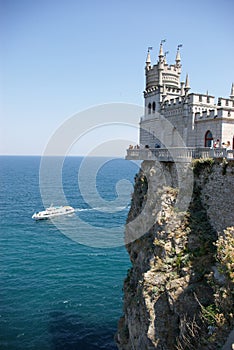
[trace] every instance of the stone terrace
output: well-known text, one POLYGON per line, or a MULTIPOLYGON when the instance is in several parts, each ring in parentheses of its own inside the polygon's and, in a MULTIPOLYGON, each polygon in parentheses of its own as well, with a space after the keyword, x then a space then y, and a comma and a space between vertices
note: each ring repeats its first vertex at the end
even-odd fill
POLYGON ((171 148, 155 148, 133 149, 128 149, 125 159, 130 160, 155 160, 163 162, 167 162, 169 161, 173 162, 177 161, 184 162, 189 162, 193 159, 219 158, 234 159, 234 150, 227 150, 224 148, 218 148, 214 149, 208 148, 199 148, 183 147, 185 148, 177 147, 173 147, 171 148))

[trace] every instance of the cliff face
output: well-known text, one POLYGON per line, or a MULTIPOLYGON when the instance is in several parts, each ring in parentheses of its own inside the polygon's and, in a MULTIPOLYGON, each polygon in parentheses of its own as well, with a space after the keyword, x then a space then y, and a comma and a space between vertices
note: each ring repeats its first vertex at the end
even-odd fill
MULTIPOLYGON (((190 189, 191 200, 189 206, 183 210, 183 204, 180 209, 176 204, 179 194, 178 187, 183 187, 183 181, 178 181, 178 168, 172 163, 143 162, 141 170, 135 180, 135 187, 125 233, 126 245, 132 264, 124 283, 124 316, 120 319, 116 340, 119 350, 144 350, 158 349, 162 350, 187 349, 221 349, 234 324, 233 318, 234 310, 233 302, 234 290, 234 229, 230 228, 234 223, 234 216, 232 198, 234 191, 234 163, 219 161, 207 160, 193 162, 193 185, 190 189), (128 224, 132 222, 140 217, 133 229, 128 224), (133 231, 137 238, 133 240, 133 231)), ((185 197, 189 197, 189 189, 182 191, 185 197)))

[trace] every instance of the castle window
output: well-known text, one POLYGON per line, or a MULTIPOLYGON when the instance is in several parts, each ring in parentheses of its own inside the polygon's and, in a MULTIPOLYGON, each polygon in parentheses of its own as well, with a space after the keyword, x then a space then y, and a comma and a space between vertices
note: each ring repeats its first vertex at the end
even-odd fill
POLYGON ((152 107, 153 113, 155 113, 156 106, 155 102, 153 102, 152 107))
POLYGON ((213 142, 213 136, 210 130, 208 130, 205 135, 205 147, 211 147, 213 142))
POLYGON ((151 114, 151 103, 149 103, 148 106, 148 114, 151 114))
POLYGON ((199 95, 199 102, 202 102, 202 95, 199 95))
POLYGON ((229 101, 227 99, 226 101, 226 106, 230 105, 229 104, 229 101))
POLYGON ((210 103, 210 98, 211 97, 207 96, 207 103, 210 103))

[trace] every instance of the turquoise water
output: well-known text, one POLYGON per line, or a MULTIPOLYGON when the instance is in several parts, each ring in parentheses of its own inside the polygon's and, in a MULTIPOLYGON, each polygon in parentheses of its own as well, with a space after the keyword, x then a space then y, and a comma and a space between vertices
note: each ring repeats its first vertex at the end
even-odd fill
MULTIPOLYGON (((59 230, 55 223, 49 220, 37 222, 33 221, 31 217, 35 210, 43 210, 39 184, 40 157, 0 157, 0 171, 1 185, 0 200, 1 204, 0 257, 0 346, 1 350, 33 349, 37 350, 58 349, 78 349, 82 350, 101 349, 116 349, 113 338, 117 328, 117 322, 122 313, 122 291, 123 281, 130 264, 128 255, 123 245, 106 248, 98 248, 83 244, 71 239, 59 230)), ((78 219, 89 224, 88 243, 94 238, 97 228, 122 228, 127 216, 131 194, 126 191, 123 206, 113 213, 100 211, 91 207, 80 193, 77 178, 78 171, 82 158, 71 157, 66 159, 63 168, 63 182, 64 192, 68 203, 76 209, 74 216, 60 218, 64 224, 76 225, 78 219)), ((121 178, 133 182, 134 176, 138 170, 136 165, 121 159, 110 161, 104 161, 96 176, 98 193, 104 201, 114 201, 117 197, 116 184, 121 178)), ((85 236, 84 227, 77 229, 78 234, 85 236)), ((87 174, 87 183, 89 183, 89 174, 87 174)), ((53 203, 59 205, 64 203, 53 203)))

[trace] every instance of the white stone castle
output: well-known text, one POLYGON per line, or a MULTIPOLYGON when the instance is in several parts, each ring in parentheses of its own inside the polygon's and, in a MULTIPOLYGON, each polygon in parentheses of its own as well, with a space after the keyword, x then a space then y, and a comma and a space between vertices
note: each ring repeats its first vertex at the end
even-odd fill
POLYGON ((145 69, 146 81, 146 86, 144 91, 145 107, 145 113, 140 122, 140 144, 149 146, 149 148, 169 146, 174 147, 179 146, 175 134, 180 134, 186 146, 199 148, 210 147, 218 140, 218 147, 228 143, 229 150, 234 148, 234 84, 232 84, 230 98, 219 98, 215 103, 215 97, 208 94, 194 93, 190 91, 189 80, 187 74, 185 82, 180 82, 181 72, 181 66, 180 47, 183 45, 178 45, 175 63, 171 65, 167 64, 166 59, 166 53, 163 52, 163 40, 160 45, 158 60, 156 64, 151 64, 150 47, 147 56, 145 69), (161 118, 167 119, 173 127, 170 130, 162 128, 161 118))

